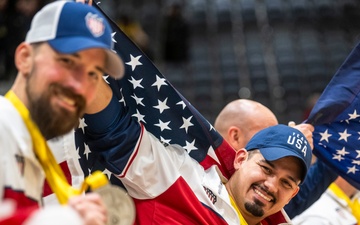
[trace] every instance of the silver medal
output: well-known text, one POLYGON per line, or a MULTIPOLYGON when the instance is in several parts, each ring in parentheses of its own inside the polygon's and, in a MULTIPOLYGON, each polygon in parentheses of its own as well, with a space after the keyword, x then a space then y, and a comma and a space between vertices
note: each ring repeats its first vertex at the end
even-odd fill
POLYGON ((112 185, 106 185, 102 187, 95 190, 95 192, 99 193, 103 200, 107 208, 108 218, 107 225, 132 225, 135 219, 135 206, 133 201, 129 195, 125 191, 119 187, 112 185))

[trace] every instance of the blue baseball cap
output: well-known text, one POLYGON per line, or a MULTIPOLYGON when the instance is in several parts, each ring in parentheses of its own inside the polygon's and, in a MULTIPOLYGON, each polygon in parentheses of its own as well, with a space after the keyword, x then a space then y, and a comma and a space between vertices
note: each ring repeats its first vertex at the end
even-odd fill
POLYGON ((124 73, 124 64, 120 57, 113 51, 112 30, 110 25, 102 13, 94 7, 90 6, 86 4, 69 1, 55 1, 42 8, 34 17, 31 23, 31 27, 26 36, 25 42, 29 43, 46 42, 56 51, 63 54, 72 54, 84 50, 94 48, 103 48, 107 55, 104 71, 115 78, 121 78, 124 73))
POLYGON ((296 157, 300 159, 303 165, 303 169, 302 173, 301 182, 303 182, 305 178, 307 172, 311 164, 312 150, 305 136, 298 130, 294 128, 284 125, 275 125, 262 130, 255 134, 245 147, 246 151, 256 150, 258 149, 263 156, 267 161, 272 161, 277 160, 284 157, 291 156, 296 157))

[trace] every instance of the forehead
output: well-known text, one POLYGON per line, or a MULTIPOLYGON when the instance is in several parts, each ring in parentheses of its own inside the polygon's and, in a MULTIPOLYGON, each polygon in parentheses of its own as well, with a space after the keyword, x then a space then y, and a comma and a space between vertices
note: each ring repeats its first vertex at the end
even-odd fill
POLYGON ((107 55, 105 50, 101 48, 92 48, 79 51, 71 54, 63 53, 59 52, 54 49, 46 42, 42 42, 40 43, 32 44, 35 54, 34 55, 46 60, 52 59, 54 60, 58 57, 63 57, 75 59, 75 63, 78 65, 85 65, 89 68, 95 69, 102 73, 105 73, 105 66, 107 59, 107 55))
MULTIPOLYGON (((104 65, 107 59, 107 55, 104 49, 99 48, 95 48, 85 49, 77 52, 71 53, 62 53, 55 50, 50 47, 52 46, 48 46, 58 55, 65 56, 69 56, 74 57, 80 60, 85 62, 89 62, 91 61, 92 63, 96 62, 104 65)), ((91 66, 91 63, 87 63, 90 64, 91 66)))

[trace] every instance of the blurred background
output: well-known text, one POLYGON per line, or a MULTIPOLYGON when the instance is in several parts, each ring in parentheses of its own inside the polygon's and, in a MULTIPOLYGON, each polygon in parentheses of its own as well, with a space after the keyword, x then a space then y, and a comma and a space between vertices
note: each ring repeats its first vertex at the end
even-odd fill
MULTIPOLYGON (((168 80, 212 123, 219 112, 230 101, 240 98, 252 99, 260 102, 271 109, 276 115, 280 123, 287 123, 290 119, 298 123, 303 121, 314 102, 360 38, 360 1, 355 0, 169 0, 102 0, 99 5, 143 51, 154 63, 168 80)), ((16 47, 24 38, 33 14, 48 1, 42 0, 0 0, 0 94, 4 94, 10 86, 16 73, 13 63, 13 53, 16 47)))

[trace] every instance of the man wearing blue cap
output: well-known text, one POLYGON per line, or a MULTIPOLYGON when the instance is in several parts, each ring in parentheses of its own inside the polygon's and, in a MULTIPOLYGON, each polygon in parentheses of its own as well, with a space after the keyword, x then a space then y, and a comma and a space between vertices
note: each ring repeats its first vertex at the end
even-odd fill
POLYGON ((262 219, 279 211, 296 195, 299 190, 299 184, 305 179, 306 173, 311 163, 311 148, 308 142, 301 132, 296 129, 283 125, 277 125, 265 129, 255 134, 244 149, 239 150, 236 154, 236 158, 234 165, 237 170, 226 185, 231 197, 233 198, 233 205, 237 210, 240 216, 245 220, 247 224, 258 224, 262 219))
POLYGON ((123 62, 112 50, 111 27, 99 11, 92 7, 84 4, 65 1, 57 1, 47 5, 35 15, 25 41, 18 46, 15 55, 15 63, 18 70, 17 77, 11 89, 4 97, 0 96, 0 125, 2 134, 0 136, 0 186, 1 206, 0 213, 0 224, 44 224, 49 222, 44 218, 53 218, 51 224, 73 224, 102 225, 106 223, 106 210, 103 202, 97 194, 74 197, 67 202, 70 207, 58 207, 54 210, 46 209, 39 210, 43 190, 44 174, 51 170, 51 155, 46 144, 46 140, 65 134, 75 127, 85 110, 86 106, 94 100, 95 92, 102 80, 102 75, 106 73, 117 78, 123 75, 123 62))
MULTIPOLYGON (((298 130, 289 126, 279 125, 270 127, 259 132, 252 138, 246 147, 248 151, 244 149, 237 151, 234 161, 235 172, 228 181, 220 174, 216 164, 205 170, 198 162, 191 158, 181 146, 163 144, 134 119, 118 101, 114 95, 112 99, 97 95, 99 101, 108 103, 106 107, 90 106, 89 110, 96 113, 85 114, 86 130, 86 140, 91 152, 97 156, 108 170, 121 180, 130 195, 134 200, 137 211, 135 224, 233 224, 259 224, 271 215, 280 211, 297 193, 299 189, 299 185, 304 179, 311 160, 311 148, 305 136, 298 130), (112 120, 103 120, 102 124, 97 122, 105 115, 112 120)), ((102 87, 102 93, 112 92, 105 83, 102 87)), ((266 224, 281 224, 278 222, 266 224)))

